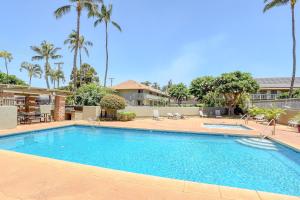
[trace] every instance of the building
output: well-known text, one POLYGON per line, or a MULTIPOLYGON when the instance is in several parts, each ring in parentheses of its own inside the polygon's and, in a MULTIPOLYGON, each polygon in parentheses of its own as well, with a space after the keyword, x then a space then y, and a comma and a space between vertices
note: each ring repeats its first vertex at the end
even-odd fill
MULTIPOLYGON (((260 87, 260 88, 257 94, 252 94, 252 99, 255 100, 273 100, 278 98, 280 94, 284 92, 288 92, 290 88, 291 81, 291 77, 275 77, 271 78, 257 78, 255 79, 258 83, 260 87)), ((300 88, 300 77, 296 77, 294 85, 295 90, 300 88)))
POLYGON ((114 89, 122 96, 126 99, 127 104, 133 106, 158 106, 167 104, 168 100, 168 95, 165 93, 152 87, 148 86, 145 85, 132 80, 127 80, 129 81, 124 82, 112 87, 114 89))

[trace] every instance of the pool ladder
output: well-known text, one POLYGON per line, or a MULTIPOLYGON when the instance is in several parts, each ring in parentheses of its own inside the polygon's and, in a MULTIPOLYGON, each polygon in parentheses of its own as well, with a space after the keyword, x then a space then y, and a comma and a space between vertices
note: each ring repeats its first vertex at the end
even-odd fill
MULTIPOLYGON (((260 138, 264 139, 268 136, 265 134, 263 134, 267 131, 268 127, 273 123, 271 122, 276 123, 275 119, 273 119, 269 122, 268 123, 262 131, 261 133, 260 131, 260 138)), ((272 129, 272 134, 275 134, 275 126, 273 131, 272 129)))

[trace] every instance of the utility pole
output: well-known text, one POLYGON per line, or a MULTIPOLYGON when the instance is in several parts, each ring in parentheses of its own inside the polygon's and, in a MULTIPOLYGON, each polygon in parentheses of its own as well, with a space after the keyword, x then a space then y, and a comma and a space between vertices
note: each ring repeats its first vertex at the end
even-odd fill
POLYGON ((63 68, 61 66, 65 63, 63 62, 58 62, 53 64, 57 65, 58 70, 61 70, 63 68))
POLYGON ((113 84, 113 80, 116 78, 107 78, 109 79, 111 83, 111 88, 113 84))

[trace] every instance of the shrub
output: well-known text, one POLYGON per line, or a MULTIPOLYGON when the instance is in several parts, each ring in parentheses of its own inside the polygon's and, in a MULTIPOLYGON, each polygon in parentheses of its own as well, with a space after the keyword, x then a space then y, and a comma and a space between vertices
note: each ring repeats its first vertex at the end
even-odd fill
POLYGON ((265 109, 265 113, 264 111, 265 116, 269 121, 273 120, 277 120, 280 116, 281 115, 285 113, 285 111, 283 109, 279 108, 268 108, 270 109, 265 109))
POLYGON ((117 115, 117 119, 120 121, 131 121, 136 118, 136 114, 132 112, 128 112, 124 111, 123 112, 119 112, 117 115))
POLYGON ((117 95, 112 94, 108 94, 101 99, 100 103, 101 109, 102 107, 105 111, 105 117, 107 118, 115 119, 116 117, 117 110, 125 109, 126 103, 124 98, 117 95))
POLYGON ((253 107, 248 109, 248 114, 249 112, 250 116, 254 116, 258 115, 265 114, 265 109, 256 107, 253 107))

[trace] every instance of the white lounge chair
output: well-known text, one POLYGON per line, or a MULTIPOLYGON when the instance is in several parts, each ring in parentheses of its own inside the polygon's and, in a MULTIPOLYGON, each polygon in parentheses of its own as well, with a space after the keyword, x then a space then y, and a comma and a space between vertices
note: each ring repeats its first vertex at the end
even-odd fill
POLYGON ((299 125, 297 124, 299 124, 297 120, 289 120, 288 122, 288 126, 295 127, 299 125))
POLYGON ((153 119, 156 120, 160 120, 160 118, 159 111, 157 110, 153 110, 153 119))
POLYGON ((175 113, 174 115, 176 119, 185 119, 185 116, 178 113, 175 113))
POLYGON ((215 114, 216 118, 222 118, 221 111, 219 110, 215 110, 215 114))
POLYGON ((169 119, 173 119, 175 116, 171 113, 167 113, 168 120, 169 119))
POLYGON ((265 122, 266 120, 264 115, 262 114, 260 115, 258 115, 254 116, 254 121, 255 119, 256 123, 261 122, 265 122))
POLYGON ((204 114, 202 110, 201 111, 200 109, 199 114, 201 118, 206 117, 208 117, 208 115, 204 114))

